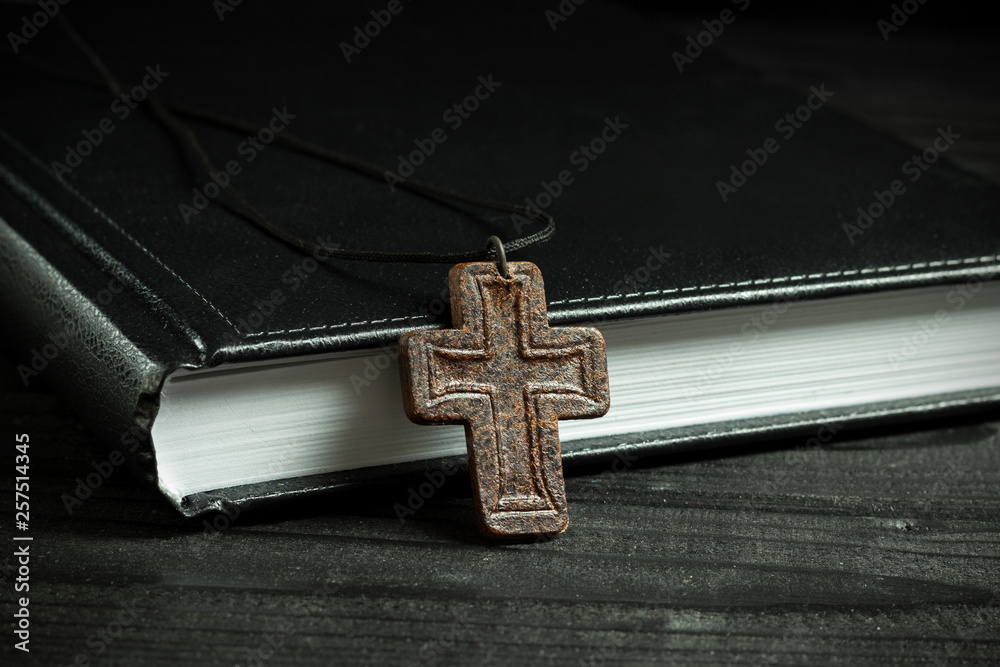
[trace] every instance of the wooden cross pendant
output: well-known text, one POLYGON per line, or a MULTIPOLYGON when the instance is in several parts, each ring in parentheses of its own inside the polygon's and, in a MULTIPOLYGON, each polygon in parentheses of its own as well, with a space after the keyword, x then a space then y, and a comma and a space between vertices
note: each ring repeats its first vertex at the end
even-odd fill
POLYGON ((538 268, 530 262, 505 262, 509 277, 504 277, 494 262, 476 262, 454 265, 449 274, 453 329, 409 332, 400 338, 400 369, 406 415, 418 424, 465 424, 471 478, 480 529, 488 537, 511 538, 566 531, 568 520, 558 427, 558 419, 600 417, 609 410, 610 399, 604 338, 597 329, 580 327, 549 329, 542 277, 538 268))

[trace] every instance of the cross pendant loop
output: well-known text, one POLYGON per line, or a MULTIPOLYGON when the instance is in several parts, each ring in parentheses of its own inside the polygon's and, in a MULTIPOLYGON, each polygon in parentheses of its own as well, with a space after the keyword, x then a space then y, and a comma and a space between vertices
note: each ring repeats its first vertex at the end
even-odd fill
POLYGON ((486 246, 488 250, 492 246, 496 246, 497 256, 496 264, 499 274, 506 279, 510 279, 510 275, 506 258, 505 250, 502 242, 497 236, 493 235, 488 238, 486 246))

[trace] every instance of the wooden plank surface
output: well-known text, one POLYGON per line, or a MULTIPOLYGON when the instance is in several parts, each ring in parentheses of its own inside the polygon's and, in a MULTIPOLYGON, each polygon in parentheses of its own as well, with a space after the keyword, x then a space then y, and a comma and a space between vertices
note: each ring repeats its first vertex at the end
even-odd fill
MULTIPOLYGON (((754 449, 633 460, 619 473, 606 466, 568 472, 571 529, 553 541, 490 545, 477 536, 467 481, 452 479, 402 524, 393 509, 421 478, 236 516, 213 516, 221 531, 183 518, 124 471, 117 471, 70 514, 62 498, 108 457, 65 403, 38 383, 25 390, 13 369, 23 358, 0 358, 0 419, 7 444, 5 480, 13 484, 13 434, 31 436, 31 655, 15 652, 9 630, 0 649, 3 664, 86 665, 568 664, 997 664, 1000 648, 1000 414, 837 437, 822 448, 795 442, 766 443, 754 449)), ((823 77, 844 91, 838 105, 919 145, 941 123, 973 128, 952 158, 997 181, 996 81, 986 61, 997 53, 992 42, 932 36, 933 48, 920 46, 915 28, 884 44, 849 27, 798 28, 749 22, 728 28, 719 46, 785 84, 808 85, 823 77)), ((13 630, 15 560, 9 547, 0 561, 0 597, 7 629, 13 630)), ((7 502, 3 522, 6 543, 11 546, 13 505, 7 502)))
MULTIPOLYGON (((402 524, 392 508, 408 496, 405 482, 229 518, 216 515, 220 531, 181 518, 159 496, 139 486, 127 471, 117 471, 70 514, 61 499, 107 457, 64 403, 46 391, 25 390, 5 359, 2 420, 6 439, 25 432, 31 436, 31 657, 15 655, 9 633, 3 644, 4 664, 216 665, 393 664, 625 664, 655 661, 682 664, 784 664, 814 662, 849 664, 995 664, 1000 646, 1000 414, 840 438, 821 448, 785 441, 746 451, 632 460, 627 465, 572 471, 566 480, 572 521, 570 532, 551 541, 490 545, 477 536, 467 481, 453 479, 402 524)), ((3 562, 3 600, 11 600, 14 562, 8 549, 3 562)))

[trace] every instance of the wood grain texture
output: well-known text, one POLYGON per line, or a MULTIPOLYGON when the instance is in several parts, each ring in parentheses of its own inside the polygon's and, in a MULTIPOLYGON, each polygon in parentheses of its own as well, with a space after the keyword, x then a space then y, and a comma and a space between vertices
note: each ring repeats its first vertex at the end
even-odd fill
MULTIPOLYGON (((392 511, 423 478, 235 517, 213 516, 218 531, 179 517, 162 499, 119 470, 70 515, 60 500, 106 456, 66 405, 36 383, 25 390, 14 370, 20 354, 0 360, 0 418, 7 443, 5 480, 13 480, 12 435, 26 431, 32 437, 32 654, 16 653, 8 630, 0 648, 2 664, 39 664, 175 665, 482 664, 834 664, 997 665, 1000 642, 1000 414, 836 438, 827 446, 806 449, 801 442, 770 443, 754 449, 649 459, 626 455, 606 467, 566 472, 572 528, 554 540, 494 545, 477 535, 469 485, 456 474, 404 524, 392 511), (110 645, 97 638, 119 619, 129 621, 110 645)), ((841 90, 840 107, 897 132, 918 146, 940 123, 972 128, 955 156, 987 178, 997 179, 995 103, 995 39, 922 38, 915 24, 884 45, 873 26, 831 28, 822 40, 814 28, 748 23, 728 27, 722 46, 780 79, 806 85, 825 80, 841 90)), ((0 597, 6 628, 10 629, 13 593, 11 549, 0 560, 0 597)), ((9 546, 13 506, 7 502, 2 525, 9 546)))
MULTIPOLYGON (((5 664, 71 664, 78 654, 100 665, 498 664, 787 664, 813 662, 848 664, 995 664, 1000 648, 1000 419, 950 422, 835 439, 821 448, 779 442, 752 450, 646 460, 627 454, 614 466, 567 471, 572 527, 564 536, 523 543, 493 545, 477 534, 469 483, 456 474, 413 516, 401 523, 391 507, 408 496, 407 482, 296 503, 269 511, 211 518, 222 530, 180 518, 159 496, 139 486, 126 471, 117 471, 69 515, 61 499, 106 456, 64 404, 45 391, 24 389, 5 360, 2 420, 6 439, 25 431, 32 437, 32 655, 15 654, 9 634, 2 648, 5 664), (121 620, 129 621, 109 644, 98 633, 116 631, 121 620)), ((5 619, 12 599, 11 557, 7 549, 2 580, 5 619)))

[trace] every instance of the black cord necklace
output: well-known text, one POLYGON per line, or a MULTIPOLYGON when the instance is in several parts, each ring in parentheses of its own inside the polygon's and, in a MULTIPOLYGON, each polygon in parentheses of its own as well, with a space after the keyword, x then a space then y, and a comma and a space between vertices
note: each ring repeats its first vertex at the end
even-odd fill
MULTIPOLYGON (((596 328, 549 328, 541 271, 531 262, 507 262, 504 242, 491 235, 484 250, 451 253, 397 252, 322 248, 329 256, 342 259, 384 262, 457 263, 448 273, 453 329, 412 331, 399 338, 399 363, 404 409, 409 419, 420 424, 464 424, 479 528, 487 537, 508 539, 565 532, 569 522, 558 432, 558 419, 600 417, 611 407, 604 338, 596 328)), ((198 181, 206 181, 216 169, 191 130, 176 117, 175 111, 232 129, 255 132, 254 126, 213 113, 170 106, 151 96, 146 100, 153 117, 177 140, 198 181)), ((410 179, 398 185, 416 194, 444 203, 457 201, 522 215, 546 223, 539 232, 506 242, 506 251, 521 249, 550 239, 556 229, 552 216, 526 207, 473 196, 410 179)), ((273 221, 230 185, 220 193, 220 204, 290 246, 312 253, 320 247, 291 233, 273 221)), ((286 146, 382 180, 387 171, 378 166, 282 133, 276 136, 286 146)), ((104 85, 118 96, 124 91, 101 59, 63 17, 59 14, 67 33, 101 75, 104 85)))
MULTIPOLYGON (((400 188, 439 202, 457 201, 485 208, 517 214, 546 224, 542 229, 532 234, 503 242, 497 236, 490 236, 484 249, 464 252, 392 252, 321 246, 290 232, 251 203, 241 191, 231 185, 220 192, 218 202, 233 213, 285 243, 306 253, 323 252, 333 258, 376 262, 453 263, 497 258, 505 251, 510 252, 526 248, 549 240, 555 234, 555 221, 549 214, 523 205, 508 203, 468 194, 412 179, 395 184, 400 188)), ((175 111, 236 131, 254 133, 259 129, 253 124, 210 111, 166 103, 151 95, 145 100, 152 115, 171 135, 179 145, 197 183, 204 185, 217 170, 191 129, 178 119, 175 111)), ((286 147, 350 169, 378 180, 383 180, 388 170, 380 166, 318 145, 284 132, 274 137, 276 142, 286 147)), ((94 49, 87 43, 65 17, 63 12, 57 16, 66 33, 100 75, 104 86, 117 96, 124 94, 123 87, 94 49)))

